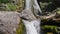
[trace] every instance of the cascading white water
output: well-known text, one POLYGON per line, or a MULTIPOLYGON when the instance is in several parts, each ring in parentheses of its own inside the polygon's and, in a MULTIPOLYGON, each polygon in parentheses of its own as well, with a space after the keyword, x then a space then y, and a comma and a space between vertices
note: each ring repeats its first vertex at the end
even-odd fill
POLYGON ((40 20, 31 20, 33 21, 26 20, 22 20, 26 28, 26 32, 28 33, 25 34, 39 34, 40 28, 40 20))
POLYGON ((31 0, 25 0, 25 9, 27 9, 31 10, 32 6, 33 2, 32 4, 31 0))
MULTIPOLYGON (((22 20, 26 28, 26 34, 40 34, 40 20, 37 19, 36 20, 22 20)), ((38 3, 37 3, 37 0, 25 0, 25 9, 32 11, 32 6, 34 6, 33 8, 35 8, 36 10, 39 10, 41 12, 41 9, 39 7, 38 3)), ((25 14, 23 13, 27 17, 25 14)), ((31 16, 29 16, 30 18, 31 16)), ((27 15, 28 15, 28 12, 27 15)), ((31 15, 29 14, 29 15, 31 15)))
POLYGON ((25 0, 25 9, 27 9, 32 10, 32 6, 35 10, 39 10, 36 12, 40 11, 38 12, 42 13, 41 9, 38 4, 37 0, 25 0))

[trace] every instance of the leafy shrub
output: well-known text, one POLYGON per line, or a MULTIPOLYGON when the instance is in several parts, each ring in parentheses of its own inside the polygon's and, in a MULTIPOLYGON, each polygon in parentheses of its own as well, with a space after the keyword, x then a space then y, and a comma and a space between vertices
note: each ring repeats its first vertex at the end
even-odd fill
POLYGON ((16 5, 9 3, 8 3, 6 7, 6 10, 11 10, 12 11, 16 10, 16 5))
POLYGON ((8 3, 12 0, 0 0, 0 3, 8 3))

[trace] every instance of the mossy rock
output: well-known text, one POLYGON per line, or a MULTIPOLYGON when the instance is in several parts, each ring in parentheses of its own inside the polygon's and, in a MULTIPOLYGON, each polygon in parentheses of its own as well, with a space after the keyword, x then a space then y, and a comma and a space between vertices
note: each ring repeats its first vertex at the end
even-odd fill
POLYGON ((22 23, 20 23, 19 26, 16 31, 16 34, 25 34, 26 31, 24 30, 26 30, 24 24, 22 23))

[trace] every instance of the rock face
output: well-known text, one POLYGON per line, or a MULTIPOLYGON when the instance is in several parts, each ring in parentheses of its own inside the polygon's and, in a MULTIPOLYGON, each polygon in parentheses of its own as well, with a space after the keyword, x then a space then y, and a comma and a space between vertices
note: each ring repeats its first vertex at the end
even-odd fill
POLYGON ((20 22, 20 16, 19 18, 18 13, 14 12, 0 12, 0 34, 17 34, 15 32, 17 27, 20 22))
POLYGON ((23 10, 20 14, 20 17, 31 20, 32 18, 32 20, 36 19, 36 18, 31 10, 27 9, 23 10))

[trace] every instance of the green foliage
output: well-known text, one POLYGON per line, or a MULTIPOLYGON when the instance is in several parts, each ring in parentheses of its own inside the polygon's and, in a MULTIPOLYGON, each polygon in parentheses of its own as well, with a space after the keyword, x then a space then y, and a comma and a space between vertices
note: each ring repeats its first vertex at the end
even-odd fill
POLYGON ((0 0, 0 3, 8 3, 12 0, 0 0))
POLYGON ((57 26, 56 26, 46 25, 42 27, 45 28, 49 29, 52 28, 50 29, 57 28, 57 26))
POLYGON ((45 26, 42 26, 42 28, 45 32, 46 30, 46 33, 51 32, 58 32, 59 30, 58 31, 58 26, 47 25, 43 25, 45 26))
POLYGON ((53 34, 53 32, 47 32, 47 34, 53 34))
POLYGON ((8 3, 6 7, 6 10, 11 10, 12 11, 16 10, 16 5, 9 3, 8 3))
MULTIPOLYGON (((6 5, 6 7, 2 8, 3 11, 15 11, 16 10, 18 11, 18 10, 23 10, 24 7, 24 0, 18 0, 16 3, 16 4, 14 4, 12 3, 13 0, 0 0, 0 6, 1 4, 5 4, 6 5)), ((1 9, 1 8, 0 8, 1 9)))

